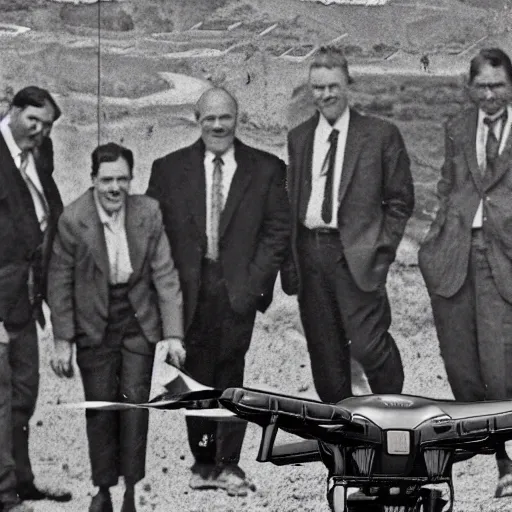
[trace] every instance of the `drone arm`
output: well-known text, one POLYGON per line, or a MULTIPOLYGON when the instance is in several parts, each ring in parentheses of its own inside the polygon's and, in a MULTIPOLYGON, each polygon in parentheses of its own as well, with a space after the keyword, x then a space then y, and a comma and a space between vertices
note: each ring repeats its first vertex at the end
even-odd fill
POLYGON ((321 456, 317 440, 304 440, 302 441, 275 446, 272 450, 270 462, 278 466, 321 461, 321 456))
POLYGON ((259 451, 256 460, 259 462, 267 462, 271 460, 274 441, 277 434, 278 428, 277 421, 278 417, 278 413, 272 413, 270 417, 269 424, 262 426, 262 438, 261 438, 259 451))

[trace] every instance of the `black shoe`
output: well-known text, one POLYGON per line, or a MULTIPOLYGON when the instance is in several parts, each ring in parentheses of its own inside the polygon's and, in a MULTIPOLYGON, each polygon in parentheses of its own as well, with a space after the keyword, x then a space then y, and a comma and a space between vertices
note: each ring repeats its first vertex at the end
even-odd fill
POLYGON ((113 507, 111 499, 110 491, 104 491, 100 490, 92 499, 89 508, 89 512, 113 512, 113 507))
POLYGON ((196 462, 191 468, 191 477, 189 483, 190 488, 197 490, 215 489, 219 486, 217 486, 213 477, 214 475, 215 465, 213 464, 200 463, 196 462))
POLYGON ((512 462, 508 459, 498 459, 497 461, 499 476, 497 487, 495 493, 495 497, 499 498, 512 495, 512 462))
POLYGON ((41 500, 50 500, 60 502, 69 502, 72 498, 72 494, 68 491, 59 491, 41 490, 36 487, 33 482, 23 484, 19 484, 16 489, 18 495, 22 501, 41 500))

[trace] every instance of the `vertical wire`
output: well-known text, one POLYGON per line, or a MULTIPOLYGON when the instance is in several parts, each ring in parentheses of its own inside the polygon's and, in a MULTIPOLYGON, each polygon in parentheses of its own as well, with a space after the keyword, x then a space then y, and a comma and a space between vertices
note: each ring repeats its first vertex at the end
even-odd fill
POLYGON ((97 12, 98 16, 98 37, 97 70, 97 145, 100 146, 101 137, 100 132, 101 134, 101 32, 100 28, 101 16, 101 0, 98 0, 97 3, 98 8, 97 12))

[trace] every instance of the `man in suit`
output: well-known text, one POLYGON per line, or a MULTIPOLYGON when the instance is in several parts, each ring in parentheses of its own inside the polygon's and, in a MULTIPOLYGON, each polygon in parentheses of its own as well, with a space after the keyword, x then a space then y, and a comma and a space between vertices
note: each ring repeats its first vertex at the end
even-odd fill
MULTIPOLYGON (((77 363, 80 368, 86 400, 144 402, 149 399, 155 344, 163 346, 176 366, 181 366, 185 357, 182 341, 183 333, 182 298, 177 270, 174 265, 157 201, 142 195, 128 195, 133 173, 133 155, 130 150, 114 143, 97 146, 92 155, 92 173, 93 187, 65 208, 59 222, 50 262, 48 291, 54 333, 55 349, 52 367, 58 376, 72 376, 72 346, 77 345, 77 363)), ((123 475, 126 488, 121 512, 135 512, 134 485, 144 477, 148 422, 148 410, 139 409, 124 411, 86 411, 86 418, 93 483, 100 488, 90 504, 89 512, 112 512, 112 503, 109 488, 117 483, 119 476, 123 475)))
POLYGON ((335 47, 321 47, 313 57, 309 71, 309 85, 317 110, 315 115, 290 131, 288 139, 289 162, 287 183, 292 215, 291 256, 283 267, 281 277, 284 292, 298 295, 300 313, 307 341, 315 386, 320 398, 327 402, 335 402, 352 395, 350 356, 359 361, 366 372, 371 390, 376 393, 400 393, 403 385, 403 369, 399 352, 394 340, 388 331, 392 319, 385 285, 388 271, 414 205, 414 194, 408 156, 401 135, 395 125, 375 117, 364 116, 348 106, 349 75, 347 62, 342 52, 335 47))
MULTIPOLYGON (((184 369, 202 384, 219 388, 243 385, 245 355, 249 347, 257 310, 264 312, 271 302, 275 280, 288 246, 289 232, 289 213, 285 187, 285 164, 275 156, 248 146, 235 137, 238 109, 237 100, 223 88, 211 88, 202 95, 196 104, 196 117, 201 129, 201 138, 191 145, 156 160, 153 165, 147 193, 159 200, 166 229, 180 276, 184 299, 187 356, 184 369)), ((195 459, 190 485, 194 489, 211 487, 224 489, 231 495, 246 495, 251 485, 238 464, 245 431, 245 422, 218 422, 188 418, 187 423, 190 447, 195 459)))
MULTIPOLYGON (((439 209, 419 252, 419 265, 429 291, 437 334, 448 377, 455 399, 463 401, 512 398, 512 272, 512 201, 512 141, 510 134, 512 119, 512 65, 509 57, 500 48, 482 49, 470 63, 469 90, 474 106, 459 113, 447 122, 445 130, 445 159, 438 184, 439 209)), ((512 464, 503 445, 496 452, 499 477, 496 497, 512 492, 512 464)))
POLYGON ((42 304, 45 294, 47 260, 58 217, 62 210, 62 201, 53 177, 53 146, 49 135, 54 122, 60 117, 60 109, 48 91, 30 85, 15 94, 7 114, 0 122, 0 270, 0 323, 2 334, 0 342, 0 507, 5 511, 20 511, 32 510, 20 501, 26 500, 55 499, 62 502, 71 499, 71 494, 42 491, 35 486, 29 455, 29 421, 35 409, 39 382, 39 361, 36 319, 44 326, 42 304))

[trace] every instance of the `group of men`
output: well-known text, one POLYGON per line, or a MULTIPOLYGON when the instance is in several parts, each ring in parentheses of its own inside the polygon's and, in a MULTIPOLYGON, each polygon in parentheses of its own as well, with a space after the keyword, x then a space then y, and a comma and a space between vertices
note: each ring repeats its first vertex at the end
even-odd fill
MULTIPOLYGON (((55 350, 50 364, 59 377, 72 377, 74 345, 86 400, 147 401, 154 358, 165 358, 204 385, 220 388, 243 385, 244 365, 257 311, 264 312, 270 304, 279 271, 284 292, 297 296, 316 389, 321 400, 334 403, 352 395, 350 357, 361 363, 373 393, 401 393, 405 378, 400 353, 390 332, 391 312, 386 289, 387 276, 415 203, 409 156, 398 128, 388 121, 360 114, 348 105, 351 79, 344 54, 335 47, 321 47, 313 57, 307 74, 316 114, 289 132, 287 165, 274 155, 246 145, 236 137, 238 104, 232 93, 214 86, 201 95, 196 105, 196 118, 202 134, 195 143, 154 161, 146 195, 129 194, 135 165, 132 151, 115 143, 100 144, 92 153, 91 169, 92 187, 64 208, 52 175, 53 157, 50 129, 61 113, 53 97, 45 90, 30 86, 18 92, 0 126, 0 312, 0 511, 25 512, 31 510, 23 501, 46 498, 67 501, 72 495, 39 490, 35 485, 28 452, 28 424, 35 407, 38 385, 37 321, 44 325, 41 303, 46 298, 51 311, 55 350)), ((475 105, 446 124, 446 153, 438 188, 440 208, 419 253, 420 267, 430 294, 435 324, 450 384, 456 400, 512 399, 512 382, 507 371, 512 354, 512 231, 512 201, 512 143, 509 136, 512 120, 512 63, 500 49, 485 49, 471 61, 468 89, 475 105)), ((93 484, 99 488, 90 505, 89 512, 112 512, 111 488, 124 476, 125 492, 121 512, 135 512, 134 486, 144 477, 148 422, 147 410, 85 412, 93 484)), ((239 497, 256 488, 238 465, 246 424, 195 417, 187 417, 188 440, 194 458, 189 485, 194 489, 218 488, 239 497)), ((503 445, 496 452, 499 474, 497 497, 512 491, 512 464, 503 445)))

